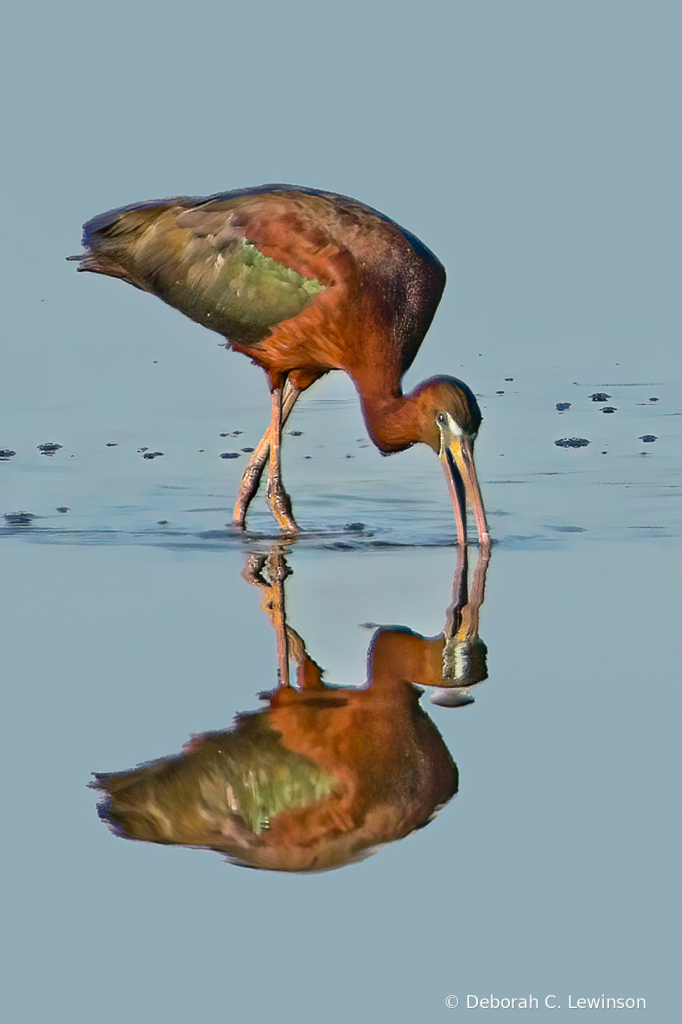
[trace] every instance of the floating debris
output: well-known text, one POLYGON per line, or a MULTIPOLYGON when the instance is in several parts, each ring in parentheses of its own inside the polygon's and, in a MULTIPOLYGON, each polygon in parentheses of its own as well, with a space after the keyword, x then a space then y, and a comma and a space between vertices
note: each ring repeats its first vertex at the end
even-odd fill
POLYGON ((501 395, 505 393, 503 390, 498 390, 496 393, 496 394, 501 395))
POLYGON ((571 402, 560 402, 556 404, 557 411, 562 412, 568 410, 571 406, 571 402))
POLYGON ((143 453, 148 451, 149 450, 148 447, 140 447, 142 448, 138 448, 137 452, 139 453, 143 453))
POLYGON ((118 446, 118 443, 113 442, 110 442, 106 443, 107 448, 108 447, 113 447, 118 446))
POLYGON ((0 461, 8 461, 9 459, 17 454, 15 451, 8 449, 0 449, 0 461))
POLYGON ((143 459, 154 459, 164 455, 164 453, 159 451, 151 452, 146 450, 143 454, 143 459))
POLYGON ((294 436, 296 437, 301 436, 303 435, 303 431, 297 430, 292 430, 288 432, 290 436, 294 436))
POLYGON ((250 453, 254 452, 255 449, 252 447, 245 447, 240 450, 245 453, 250 453))
POLYGON ((511 382, 515 379, 510 377, 509 378, 505 378, 505 381, 510 382, 511 382))
POLYGON ((361 522, 354 522, 345 524, 343 528, 345 531, 356 532, 362 532, 365 528, 365 524, 361 522))
POLYGON ((59 444, 51 442, 48 442, 37 446, 38 450, 43 454, 48 456, 52 456, 59 450, 63 447, 59 444))
POLYGON ((169 520, 159 520, 161 521, 157 521, 157 525, 168 525, 169 520))
POLYGON ((649 400, 651 402, 658 402, 660 398, 656 397, 650 397, 649 400))
POLYGON ((220 458, 225 459, 235 459, 240 457, 241 453, 237 452, 224 452, 226 453, 221 453, 220 458))
POLYGON ((594 402, 604 402, 608 401, 612 397, 609 394, 597 392, 588 397, 594 402))
POLYGON ((70 508, 65 506, 61 506, 56 508, 56 511, 60 513, 68 513, 69 509, 70 508))
POLYGON ((560 439, 554 442, 556 446, 567 448, 578 448, 587 446, 591 443, 588 439, 574 437, 570 438, 566 438, 560 439))
POLYGON ((606 406, 599 410, 603 413, 611 414, 609 413, 614 413, 618 410, 614 407, 610 406, 606 406))
POLYGON ((639 440, 641 440, 645 443, 652 443, 657 440, 657 436, 652 434, 647 434, 640 436, 639 440))
POLYGON ((232 436, 239 436, 244 432, 241 430, 235 430, 232 432, 232 436))
POLYGON ((9 513, 5 513, 4 518, 8 526, 26 526, 31 525, 32 521, 37 517, 35 515, 24 511, 18 511, 20 512, 9 513))

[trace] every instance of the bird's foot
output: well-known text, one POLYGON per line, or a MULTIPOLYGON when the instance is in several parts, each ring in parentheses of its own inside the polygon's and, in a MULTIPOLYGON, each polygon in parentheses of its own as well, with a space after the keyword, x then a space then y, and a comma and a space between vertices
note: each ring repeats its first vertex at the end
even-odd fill
POLYGON ((282 486, 281 482, 269 479, 267 488, 266 495, 269 506, 278 523, 283 530, 291 533, 295 533, 299 532, 299 528, 294 518, 289 496, 282 486))
POLYGON ((260 588, 265 588, 268 584, 262 573, 266 563, 267 555, 253 553, 248 556, 246 564, 241 574, 242 578, 251 585, 260 588))
POLYGON ((272 583, 283 583, 287 577, 293 574, 293 570, 288 565, 286 561, 286 547, 289 545, 285 544, 274 544, 266 558, 268 579, 272 583))

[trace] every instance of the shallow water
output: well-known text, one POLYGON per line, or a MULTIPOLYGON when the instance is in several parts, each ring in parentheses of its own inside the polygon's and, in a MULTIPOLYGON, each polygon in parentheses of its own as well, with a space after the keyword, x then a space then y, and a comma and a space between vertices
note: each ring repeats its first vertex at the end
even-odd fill
MULTIPOLYGON (((257 695, 277 686, 277 638, 257 592, 240 575, 251 552, 268 550, 274 529, 260 506, 246 535, 225 527, 244 458, 221 461, 220 452, 255 445, 266 409, 236 410, 223 426, 244 433, 226 438, 199 418, 189 433, 186 420, 90 436, 84 414, 68 437, 32 435, 30 408, 5 443, 18 452, 2 465, 5 511, 36 516, 22 525, 9 519, 1 532, 5 579, 0 617, 9 693, 4 774, 13 781, 7 809, 15 839, 9 851, 18 947, 27 950, 13 976, 27 1020, 41 1019, 58 1002, 77 1020, 112 1021, 134 1006, 134 1016, 169 1020, 226 1012, 238 1019, 324 1019, 438 1019, 448 996, 538 997, 568 1008, 567 1000, 600 995, 644 998, 663 1021, 674 1005, 673 914, 669 912, 677 871, 675 798, 680 550, 679 390, 662 383, 595 379, 577 384, 545 371, 544 380, 489 378, 480 393, 485 419, 476 454, 495 543, 479 622, 490 678, 468 691, 474 702, 441 708, 421 699, 458 768, 458 793, 431 824, 359 864, 310 877, 239 869, 212 852, 122 841, 96 815, 97 795, 85 787, 93 772, 115 772, 180 751, 191 735, 230 728, 234 714, 262 707, 257 695), (589 395, 605 390, 618 412, 604 415, 589 395), (586 448, 562 449, 553 442, 574 435, 592 441, 586 448), (64 445, 52 456, 40 455, 35 446, 50 440, 64 445), (115 970, 121 998, 103 998, 115 970), (34 962, 42 963, 40 990, 31 981, 34 962), (165 455, 144 461, 143 445, 165 455)), ((345 383, 333 382, 297 409, 286 441, 285 475, 304 533, 285 553, 293 574, 285 583, 288 620, 331 685, 357 687, 366 683, 368 648, 378 625, 404 626, 423 637, 439 637, 451 606, 456 560, 454 520, 438 461, 425 449, 382 460, 367 443, 356 404, 345 383)))
MULTIPOLYGON (((494 541, 507 546, 556 546, 570 533, 584 532, 590 540, 630 540, 645 534, 680 537, 682 474, 678 455, 682 442, 682 393, 679 385, 614 379, 577 382, 552 367, 525 373, 510 381, 483 367, 477 393, 484 417, 476 454, 494 541), (579 448, 562 448, 555 441, 578 437, 591 443, 579 448), (610 405, 590 400, 590 395, 601 391, 610 395, 610 405), (555 405, 570 401, 570 408, 559 413, 555 405)), ((242 469, 268 421, 266 396, 246 409, 229 407, 221 430, 212 414, 177 418, 171 408, 139 418, 135 431, 123 425, 93 432, 84 416, 63 431, 68 437, 42 438, 25 408, 12 422, 12 432, 0 444, 17 453, 0 464, 6 527, 36 541, 103 544, 140 543, 174 547, 247 548, 255 541, 277 538, 276 526, 261 497, 249 516, 247 537, 228 526, 242 469), (37 450, 47 440, 63 445, 51 456, 37 450), (18 512, 30 513, 30 521, 15 519, 18 512)), ((424 445, 383 459, 368 440, 353 388, 343 375, 335 375, 302 397, 286 429, 283 470, 302 531, 297 546, 319 548, 357 548, 450 545, 456 535, 450 502, 438 462, 424 445)))
MULTIPOLYGON (((243 1024, 429 1022, 466 1013, 466 996, 538 999, 537 1019, 562 1017, 580 997, 645 998, 650 1021, 678 1021, 680 492, 679 113, 680 4, 518 2, 381 4, 192 4, 75 3, 7 6, 3 17, 6 88, 0 375, 0 447, 17 453, 0 458, 0 636, 4 675, 4 1017, 13 1024, 222 1021, 243 1024), (448 287, 405 387, 439 372, 461 376, 479 395, 485 417, 476 453, 494 544, 478 626, 489 673, 455 708, 420 702, 458 769, 457 793, 431 823, 352 866, 309 876, 242 869, 215 852, 118 839, 98 816, 90 778, 179 753, 192 735, 234 729, 235 715, 269 707, 257 694, 275 688, 283 636, 276 606, 240 576, 254 552, 267 553, 276 532, 261 499, 244 536, 226 528, 246 454, 265 430, 270 406, 262 373, 161 302, 118 281, 74 273, 81 223, 108 208, 163 195, 204 194, 269 181, 291 181, 359 197, 417 233, 447 267, 448 287), (565 449, 554 442, 574 437, 591 443, 565 449)), ((287 549, 286 620, 333 687, 363 687, 377 629, 432 655, 454 623, 455 526, 441 469, 431 452, 418 449, 384 460, 369 446, 352 387, 342 376, 319 383, 293 410, 283 469, 304 534, 287 549)), ((332 766, 349 782, 367 750, 345 729, 332 766)), ((440 663, 457 671, 467 660, 457 645, 440 663)), ((275 805, 266 801, 249 820, 264 829, 275 805)), ((340 827, 353 831, 351 797, 340 827)), ((374 715, 391 739, 391 715, 374 715)))

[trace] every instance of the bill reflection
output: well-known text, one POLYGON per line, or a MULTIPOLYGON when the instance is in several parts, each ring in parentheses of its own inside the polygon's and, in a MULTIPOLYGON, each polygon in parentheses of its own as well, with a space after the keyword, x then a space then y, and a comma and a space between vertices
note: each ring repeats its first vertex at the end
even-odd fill
POLYGON ((447 612, 445 630, 431 639, 401 627, 378 628, 368 649, 368 677, 363 687, 327 686, 321 668, 307 653, 304 641, 286 622, 285 579, 289 573, 282 547, 275 547, 268 556, 251 556, 242 576, 262 593, 262 606, 277 633, 279 685, 261 698, 268 706, 238 716, 230 729, 194 736, 179 755, 160 759, 125 772, 96 775, 92 786, 104 794, 98 813, 117 834, 126 838, 218 850, 236 864, 275 870, 307 872, 329 869, 362 860, 384 844, 403 838, 428 823, 458 790, 458 770, 437 728, 420 705, 421 687, 435 688, 431 701, 451 707, 472 702, 471 689, 487 677, 486 648, 478 636, 479 609, 483 600, 488 554, 481 551, 469 588, 466 549, 459 549, 452 604, 447 612))

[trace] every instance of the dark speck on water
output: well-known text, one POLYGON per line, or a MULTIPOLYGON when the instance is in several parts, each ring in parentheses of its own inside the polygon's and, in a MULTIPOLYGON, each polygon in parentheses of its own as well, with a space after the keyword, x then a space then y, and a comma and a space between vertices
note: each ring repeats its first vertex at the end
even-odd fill
POLYGON ((614 407, 610 406, 606 406, 601 409, 602 414, 603 413, 616 413, 614 412, 618 410, 614 407))
POLYGON ((54 455, 55 452, 63 447, 59 444, 51 442, 48 442, 37 446, 38 450, 43 454, 50 456, 54 455))
POLYGON ((496 394, 501 395, 505 393, 503 390, 498 390, 496 393, 496 394))
POLYGON ((169 520, 159 520, 161 521, 157 521, 157 525, 168 525, 169 520))
POLYGON ((105 444, 108 447, 113 447, 118 446, 118 443, 110 442, 105 444))
POLYGON ((224 452, 226 453, 221 453, 220 457, 223 459, 235 459, 240 457, 240 452, 224 452))
POLYGON ((658 397, 650 397, 649 401, 652 402, 657 402, 659 401, 658 397))
POLYGON ((242 434, 244 432, 241 430, 235 430, 233 431, 232 432, 232 436, 238 436, 242 434))
POLYGON ((17 454, 15 451, 8 449, 0 449, 0 461, 8 461, 9 459, 17 454))
POLYGON ((137 449, 138 453, 143 453, 148 451, 148 448, 146 447, 142 447, 137 449))
POLYGON ((143 459, 153 459, 164 455, 164 453, 159 451, 151 452, 148 451, 143 454, 143 459))
POLYGON ((299 430, 293 430, 289 431, 290 436, 294 436, 298 437, 303 435, 303 432, 299 430))
POLYGON ((67 513, 69 510, 69 508, 65 506, 61 506, 56 508, 56 511, 60 513, 67 513))
POLYGON ((556 406, 557 411, 561 412, 565 411, 571 407, 571 402, 558 402, 556 406))
POLYGON ((252 447, 245 447, 240 450, 245 453, 250 453, 254 452, 254 448, 252 447))
POLYGON ((571 438, 566 438, 555 441, 555 445, 566 448, 578 448, 587 446, 591 443, 588 439, 573 437, 571 438))
POLYGON ((365 524, 361 522, 353 522, 347 523, 344 527, 344 531, 357 532, 362 532, 365 528, 365 524))
POLYGON ((639 437, 639 439, 646 443, 652 443, 657 440, 657 436, 652 434, 646 434, 639 437))
POLYGON ((596 392, 598 393, 593 393, 590 397, 593 402, 603 402, 608 401, 608 399, 612 397, 606 393, 596 392))
POLYGON ((510 377, 511 378, 505 378, 505 381, 510 382, 511 382, 515 379, 510 377))
POLYGON ((35 515, 24 511, 18 511, 20 512, 6 513, 3 515, 8 526, 24 526, 31 525, 32 521, 37 517, 35 515))
POLYGON ((225 437, 230 436, 229 432, 224 432, 219 434, 220 437, 225 437))

